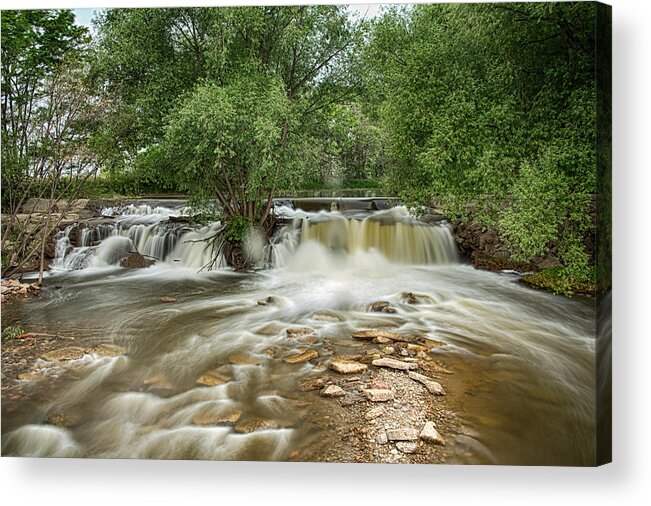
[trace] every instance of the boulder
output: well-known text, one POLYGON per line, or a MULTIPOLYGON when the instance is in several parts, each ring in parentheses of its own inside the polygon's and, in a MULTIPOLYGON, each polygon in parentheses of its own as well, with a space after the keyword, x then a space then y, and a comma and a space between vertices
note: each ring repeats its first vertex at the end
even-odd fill
POLYGON ((125 268, 130 269, 134 269, 145 268, 151 266, 154 262, 153 260, 147 259, 141 254, 136 251, 120 261, 119 266, 125 268))

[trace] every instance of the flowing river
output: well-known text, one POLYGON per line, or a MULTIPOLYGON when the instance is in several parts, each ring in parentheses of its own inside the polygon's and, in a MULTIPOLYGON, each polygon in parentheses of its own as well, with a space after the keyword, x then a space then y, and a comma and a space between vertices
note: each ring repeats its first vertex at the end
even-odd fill
POLYGON ((404 208, 354 212, 281 210, 288 221, 267 248, 255 234, 247 238, 247 250, 259 269, 239 274, 224 267, 220 242, 205 243, 199 240, 219 233, 219 223, 199 229, 168 219, 184 211, 134 207, 105 213, 117 215, 80 232, 72 245, 67 230, 59 237, 58 256, 46 278, 42 296, 3 304, 3 326, 19 321, 35 331, 64 335, 83 347, 104 343, 122 346, 127 354, 107 357, 92 352, 65 364, 38 360, 42 379, 30 382, 29 395, 3 400, 2 455, 177 459, 285 460, 291 452, 328 440, 309 419, 333 401, 298 390, 297 381, 327 365, 327 356, 359 350, 350 334, 362 328, 387 327, 405 334, 423 336, 443 344, 433 349, 451 371, 446 401, 461 419, 461 429, 448 436, 448 463, 592 465, 595 457, 595 300, 584 298, 570 299, 522 287, 517 274, 480 271, 458 261, 453 238, 446 224, 426 225, 411 219, 404 208), (118 260, 135 250, 158 262, 144 269, 120 268, 118 260), (282 358, 307 347, 318 351, 321 358, 297 365, 286 363, 282 358), (262 430, 234 430, 233 424, 202 424, 205 417, 258 424, 262 430), (308 327, 315 332, 307 339, 287 339, 287 328, 308 327), (75 423, 55 425, 44 422, 53 410, 73 418, 75 423), (368 312, 370 304, 386 300, 396 311, 392 313, 368 312), (212 382, 200 384, 196 381, 210 371, 212 382), (405 293, 415 294, 418 304, 405 299, 405 293))

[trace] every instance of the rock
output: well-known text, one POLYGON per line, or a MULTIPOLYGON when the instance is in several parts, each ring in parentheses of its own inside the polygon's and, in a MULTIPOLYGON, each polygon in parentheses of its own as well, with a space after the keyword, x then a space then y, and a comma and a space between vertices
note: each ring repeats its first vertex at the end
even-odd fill
POLYGON ((48 413, 45 419, 45 423, 52 425, 63 427, 71 427, 79 423, 80 419, 78 415, 64 412, 57 409, 54 409, 48 413))
POLYGON ((416 442, 401 442, 403 441, 396 443, 396 448, 403 453, 410 454, 416 453, 418 449, 418 443, 416 442))
POLYGON ((86 352, 83 348, 72 346, 48 352, 40 356, 42 359, 48 361, 58 361, 75 360, 80 358, 84 356, 86 352))
POLYGON ((151 266, 154 262, 154 261, 147 259, 141 254, 136 251, 120 261, 119 266, 125 268, 130 269, 134 269, 145 268, 151 266))
POLYGON ((265 430, 269 430, 278 429, 279 425, 276 421, 262 418, 252 418, 247 420, 236 423, 233 428, 234 432, 239 433, 250 433, 265 430))
POLYGON ((149 386, 153 390, 172 390, 173 386, 170 380, 162 373, 158 373, 145 379, 143 382, 144 384, 149 386))
POLYGON ((385 380, 378 378, 377 378, 373 380, 371 384, 370 389, 378 389, 382 390, 383 389, 390 389, 390 385, 385 380))
POLYGON ((379 367, 385 367, 393 369, 402 370, 412 370, 419 368, 417 363, 404 362, 399 360, 388 358, 381 358, 372 361, 372 365, 379 367))
POLYGON ((93 347, 89 350, 90 353, 105 357, 108 356, 114 357, 115 356, 126 355, 126 349, 122 347, 116 345, 106 344, 100 344, 93 347))
MULTIPOLYGON (((352 334, 353 339, 362 340, 368 340, 381 339, 400 342, 410 342, 414 340, 414 338, 410 336, 404 336, 398 333, 390 331, 375 329, 369 329, 365 330, 359 331, 352 334)), ((383 341, 384 345, 389 341, 383 341)))
POLYGON ((395 395, 393 391, 386 389, 365 389, 364 392, 370 402, 386 402, 390 400, 394 399, 395 395))
POLYGON ((31 373, 23 373, 19 374, 17 378, 20 380, 35 381, 40 380, 43 376, 37 373, 33 373, 29 372, 31 373))
POLYGON ((294 338, 303 336, 314 333, 314 330, 308 327, 294 327, 286 329, 286 334, 288 338, 294 338))
POLYGON ((370 310, 374 312, 381 312, 385 310, 391 304, 387 301, 378 301, 373 303, 372 303, 370 307, 370 310))
POLYGON ((284 361, 289 364, 300 364, 319 357, 319 353, 314 350, 306 349, 298 353, 285 358, 284 361))
POLYGON ((380 406, 379 406, 372 408, 367 411, 364 416, 367 421, 370 421, 379 417, 384 413, 384 408, 380 406))
POLYGON ((336 385, 330 385, 321 392, 322 397, 330 398, 334 398, 341 397, 345 396, 345 391, 340 387, 336 385))
POLYGON ((240 410, 230 408, 222 411, 205 413, 198 415, 193 418, 192 423, 196 425, 206 426, 213 425, 234 424, 239 420, 242 414, 240 410))
POLYGON ((368 366, 366 364, 362 364, 358 362, 352 362, 340 360, 332 360, 330 364, 330 368, 335 371, 342 374, 357 374, 362 372, 368 369, 368 366))
POLYGON ((171 303, 176 302, 176 299, 172 297, 161 297, 159 300, 164 303, 171 303))
POLYGON ((404 292, 401 294, 401 298, 405 303, 410 304, 433 303, 432 299, 426 295, 416 294, 412 292, 404 292))
POLYGON ((341 321, 341 317, 334 312, 324 311, 319 311, 314 313, 312 317, 316 320, 322 321, 333 322, 337 322, 341 321))
POLYGON ((378 344, 388 344, 393 343, 393 340, 389 339, 385 337, 378 337, 373 340, 373 341, 378 344))
POLYGON ((427 421, 419 436, 423 441, 430 443, 441 445, 445 445, 445 441, 441 435, 439 434, 434 425, 432 421, 427 421))
POLYGON ((424 375, 410 371, 409 370, 408 376, 412 379, 424 385, 429 392, 434 395, 441 396, 447 395, 445 391, 441 384, 424 375))
POLYGON ((390 441, 414 441, 418 440, 419 436, 419 432, 415 429, 410 427, 403 427, 396 429, 390 429, 386 431, 387 436, 390 441))
POLYGON ((387 433, 381 432, 376 438, 376 442, 381 445, 384 445, 388 443, 388 438, 386 434, 387 433))
POLYGON ((209 370, 198 378, 196 382, 197 384, 205 386, 217 386, 226 383, 232 379, 230 376, 225 375, 213 370, 209 370))
POLYGON ((312 378, 304 380, 299 383, 299 388, 303 391, 307 391, 320 390, 324 388, 328 380, 328 377, 318 377, 316 378, 312 378))
POLYGON ((231 354, 228 358, 229 362, 234 365, 258 365, 262 362, 260 359, 248 353, 242 352, 236 352, 238 353, 231 354))

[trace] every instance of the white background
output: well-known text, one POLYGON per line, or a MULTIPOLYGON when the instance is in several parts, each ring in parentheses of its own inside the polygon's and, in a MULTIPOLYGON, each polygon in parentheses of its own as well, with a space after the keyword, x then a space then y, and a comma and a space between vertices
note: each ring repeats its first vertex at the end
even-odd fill
MULTIPOLYGON (((651 311, 647 294, 651 287, 649 276, 649 232, 646 202, 651 202, 648 147, 651 143, 649 120, 651 18, 648 0, 613 0, 613 62, 614 90, 613 100, 614 320, 614 463, 600 468, 559 468, 448 466, 412 466, 325 464, 190 462, 0 458, 0 499, 5 504, 123 505, 138 503, 163 505, 172 504, 296 504, 402 503, 451 504, 547 505, 582 504, 651 504, 651 449, 649 431, 651 398, 649 376, 651 352, 648 318, 651 311)), ((182 5, 182 1, 28 1, 4 0, 1 8, 145 6, 182 5)), ((189 5, 236 5, 260 3, 193 0, 189 5)), ((283 1, 266 3, 308 3, 283 1)))

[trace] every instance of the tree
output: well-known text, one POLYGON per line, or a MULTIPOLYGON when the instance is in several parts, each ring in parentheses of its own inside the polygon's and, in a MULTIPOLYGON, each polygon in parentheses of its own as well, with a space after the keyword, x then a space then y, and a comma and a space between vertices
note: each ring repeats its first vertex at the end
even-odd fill
POLYGON ((377 98, 376 106, 389 135, 392 164, 386 176, 388 186, 399 188, 403 199, 418 207, 434 200, 451 215, 465 214, 468 202, 473 204, 474 218, 497 227, 517 259, 528 260, 547 251, 554 242, 565 266, 576 275, 586 275, 589 259, 582 247, 583 236, 591 225, 589 218, 590 195, 595 192, 595 154, 594 5, 582 3, 471 4, 425 5, 391 10, 375 23, 366 55, 369 84, 377 98))
POLYGON ((83 45, 87 41, 86 30, 72 25, 74 17, 70 11, 4 11, 2 17, 3 80, 2 85, 2 207, 6 213, 2 229, 3 275, 9 275, 20 270, 28 262, 38 259, 39 284, 42 280, 46 243, 70 209, 83 184, 97 169, 96 158, 89 144, 90 135, 100 121, 101 104, 86 90, 83 45), (34 197, 30 207, 25 208, 30 197, 34 197), (37 208, 43 216, 36 215, 37 208))

